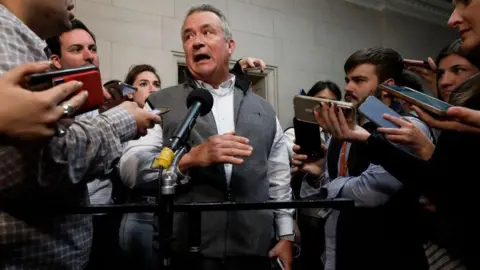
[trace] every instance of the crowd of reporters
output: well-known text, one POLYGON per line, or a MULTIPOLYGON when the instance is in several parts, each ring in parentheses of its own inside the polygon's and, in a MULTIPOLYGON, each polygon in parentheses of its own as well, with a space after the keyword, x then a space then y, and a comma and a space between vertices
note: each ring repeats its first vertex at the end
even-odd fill
MULTIPOLYGON (((155 229, 153 213, 45 215, 17 209, 44 209, 62 205, 141 203, 155 202, 155 191, 150 184, 158 178, 158 172, 151 169, 151 164, 186 113, 185 100, 188 94, 198 88, 209 89, 214 99, 212 112, 198 120, 189 139, 192 150, 182 158, 177 169, 178 176, 187 182, 187 191, 176 196, 176 201, 185 202, 236 200, 265 201, 288 201, 294 198, 346 198, 354 201, 355 209, 345 213, 329 209, 298 209, 296 220, 292 209, 202 213, 202 258, 200 267, 204 269, 269 269, 273 266, 293 269, 480 269, 480 263, 476 258, 477 228, 480 224, 475 217, 475 152, 479 151, 480 117, 480 19, 480 1, 456 1, 448 26, 458 29, 461 37, 441 50, 436 59, 428 59, 428 67, 408 66, 399 52, 389 48, 376 47, 361 49, 349 56, 344 66, 346 84, 343 98, 357 109, 369 96, 374 96, 403 117, 384 115, 385 119, 396 124, 399 128, 380 128, 360 116, 348 122, 342 110, 326 101, 315 113, 324 156, 314 160, 308 158, 295 143, 294 128, 282 129, 272 106, 251 91, 251 83, 243 70, 248 67, 266 68, 262 59, 243 58, 230 70, 228 63, 236 45, 224 13, 210 5, 194 6, 188 12, 180 32, 188 69, 185 83, 162 90, 162 81, 155 68, 149 64, 132 65, 123 81, 113 80, 105 83, 102 92, 106 102, 96 110, 76 115, 91 93, 82 89, 82 83, 73 81, 40 91, 28 90, 28 75, 100 64, 95 35, 79 20, 73 18, 71 1, 34 1, 0 0, 0 141, 0 268, 5 269, 157 269, 162 265, 152 244, 155 229), (382 90, 380 84, 406 86, 432 95, 452 105, 445 118, 438 118, 382 90), (118 96, 119 86, 131 87, 136 90, 129 95, 118 96), (171 111, 161 117, 151 110, 165 107, 171 111), (299 257, 294 261, 294 246, 298 244, 299 257)), ((191 269, 186 242, 185 215, 175 214, 173 264, 178 269, 191 269)), ((319 81, 305 95, 336 101, 343 99, 339 86, 329 81, 319 81)))

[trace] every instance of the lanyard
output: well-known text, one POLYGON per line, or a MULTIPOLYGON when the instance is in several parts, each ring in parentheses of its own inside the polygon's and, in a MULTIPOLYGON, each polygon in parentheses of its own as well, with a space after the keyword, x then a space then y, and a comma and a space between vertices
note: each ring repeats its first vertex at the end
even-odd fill
POLYGON ((340 169, 339 176, 346 176, 347 172, 348 164, 348 157, 346 156, 347 142, 344 142, 341 149, 340 158, 340 169))

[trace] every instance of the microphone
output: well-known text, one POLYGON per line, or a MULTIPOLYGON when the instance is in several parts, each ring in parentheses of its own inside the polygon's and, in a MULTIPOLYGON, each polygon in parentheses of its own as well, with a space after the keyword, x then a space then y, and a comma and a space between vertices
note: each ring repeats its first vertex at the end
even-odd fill
POLYGON ((190 132, 193 128, 199 115, 203 116, 209 113, 213 106, 213 98, 210 92, 205 89, 197 88, 191 92, 187 98, 186 104, 188 109, 189 109, 187 114, 181 123, 177 128, 170 139, 170 143, 169 147, 173 152, 177 151, 188 138, 190 132))
POLYGON ((151 168, 160 168, 158 167, 168 168, 171 164, 175 156, 175 152, 185 145, 185 143, 188 138, 193 127, 194 126, 199 115, 203 116, 209 113, 213 106, 213 98, 210 92, 205 89, 197 88, 191 92, 187 98, 187 105, 188 111, 181 124, 177 127, 169 141, 168 146, 164 147, 158 157, 154 161, 151 168))

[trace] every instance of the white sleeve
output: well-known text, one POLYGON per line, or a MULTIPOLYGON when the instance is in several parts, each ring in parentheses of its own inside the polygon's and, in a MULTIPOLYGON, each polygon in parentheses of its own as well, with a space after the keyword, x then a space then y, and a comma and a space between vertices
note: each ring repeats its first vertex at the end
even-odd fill
MULTIPOLYGON (((277 201, 290 201, 292 198, 292 192, 290 184, 291 180, 290 169, 288 154, 287 143, 280 124, 277 118, 276 123, 277 127, 268 162, 268 167, 267 176, 270 186, 269 192, 270 200, 277 201)), ((278 236, 290 235, 294 233, 293 222, 293 217, 294 209, 279 209, 274 211, 275 220, 278 236)))
MULTIPOLYGON (((151 164, 161 151, 163 147, 163 131, 161 126, 157 124, 153 129, 149 129, 146 135, 136 140, 129 141, 124 147, 122 156, 119 162, 119 170, 122 181, 124 185, 130 188, 133 188, 141 183, 152 181, 158 179, 158 172, 151 169, 151 164)), ((145 110, 149 110, 148 106, 146 106, 145 110)))
POLYGON ((295 137, 295 132, 294 128, 289 128, 284 132, 284 136, 288 151, 289 156, 289 160, 291 160, 293 156, 293 149, 295 137))

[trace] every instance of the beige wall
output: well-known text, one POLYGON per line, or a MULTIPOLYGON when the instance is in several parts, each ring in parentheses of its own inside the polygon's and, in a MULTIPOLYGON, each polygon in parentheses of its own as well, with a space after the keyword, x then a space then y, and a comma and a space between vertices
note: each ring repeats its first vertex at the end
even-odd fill
POLYGON ((142 63, 152 64, 158 69, 165 87, 176 84, 177 78, 176 61, 171 51, 182 51, 180 36, 180 30, 183 19, 191 4, 210 3, 224 11, 231 24, 237 47, 234 58, 252 56, 261 58, 269 64, 278 68, 278 115, 284 127, 290 124, 293 116, 292 97, 301 88, 309 89, 315 81, 329 79, 343 87, 343 63, 348 56, 357 49, 377 45, 390 46, 399 50, 405 57, 420 58, 435 55, 442 46, 455 37, 446 27, 429 24, 415 19, 392 13, 376 11, 360 7, 338 0, 76 0, 76 15, 97 35, 103 80, 123 78, 131 65, 142 63))

